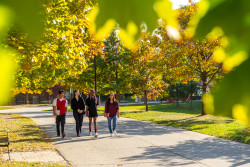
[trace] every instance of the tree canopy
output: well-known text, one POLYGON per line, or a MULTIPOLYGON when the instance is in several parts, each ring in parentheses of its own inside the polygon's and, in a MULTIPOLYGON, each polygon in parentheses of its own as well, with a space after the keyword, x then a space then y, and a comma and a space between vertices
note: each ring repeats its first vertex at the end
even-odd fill
POLYGON ((59 84, 71 87, 79 87, 86 91, 93 87, 92 74, 88 75, 93 69, 93 57, 97 55, 97 60, 100 65, 98 74, 103 85, 99 88, 102 93, 111 91, 132 92, 138 95, 143 95, 147 98, 150 91, 157 97, 164 86, 163 77, 176 78, 176 82, 187 82, 195 78, 203 82, 204 92, 208 84, 221 77, 221 72, 226 72, 225 78, 219 80, 215 85, 214 93, 203 97, 206 103, 205 108, 211 114, 233 117, 248 125, 250 124, 250 105, 249 101, 250 93, 248 86, 250 80, 248 76, 250 66, 249 53, 249 2, 242 0, 237 1, 231 0, 204 0, 198 3, 173 11, 171 2, 167 0, 157 0, 139 1, 131 0, 125 1, 119 0, 63 0, 41 1, 26 0, 22 1, 2 0, 0 4, 1 21, 0 28, 0 67, 2 71, 0 75, 1 80, 0 85, 0 104, 6 103, 11 89, 16 93, 38 93, 43 89, 59 84), (118 37, 114 35, 114 27, 118 27, 118 37), (116 78, 111 80, 101 76, 116 78), (232 8, 239 12, 231 12, 232 8))

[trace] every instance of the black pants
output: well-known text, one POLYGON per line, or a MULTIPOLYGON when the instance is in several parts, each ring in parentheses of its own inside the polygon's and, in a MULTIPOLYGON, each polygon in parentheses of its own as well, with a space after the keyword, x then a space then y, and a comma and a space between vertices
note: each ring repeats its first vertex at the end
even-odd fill
POLYGON ((65 121, 65 116, 67 115, 63 114, 65 115, 60 115, 56 117, 56 125, 57 133, 60 134, 60 124, 61 126, 61 131, 63 135, 64 131, 65 121))
POLYGON ((83 113, 78 113, 77 111, 73 111, 73 115, 75 119, 76 125, 76 129, 77 135, 81 133, 81 129, 83 121, 83 113))

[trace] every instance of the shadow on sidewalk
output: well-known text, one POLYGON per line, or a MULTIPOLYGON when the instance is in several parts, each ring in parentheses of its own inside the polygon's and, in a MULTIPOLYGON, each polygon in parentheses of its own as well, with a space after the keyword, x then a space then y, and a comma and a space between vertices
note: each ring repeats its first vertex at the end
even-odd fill
POLYGON ((250 145, 234 142, 232 142, 225 140, 217 138, 207 138, 201 141, 196 140, 192 140, 184 141, 174 146, 168 147, 153 147, 153 146, 145 148, 145 152, 140 155, 130 157, 126 157, 122 159, 129 162, 134 161, 138 159, 148 160, 149 159, 159 159, 159 165, 166 162, 170 161, 169 166, 182 166, 187 165, 180 162, 171 162, 172 158, 167 155, 170 153, 175 153, 176 156, 180 155, 189 159, 195 160, 197 161, 208 160, 210 164, 205 163, 210 166, 227 166, 221 161, 215 159, 220 159, 227 163, 231 163, 231 167, 244 166, 250 166, 250 145))

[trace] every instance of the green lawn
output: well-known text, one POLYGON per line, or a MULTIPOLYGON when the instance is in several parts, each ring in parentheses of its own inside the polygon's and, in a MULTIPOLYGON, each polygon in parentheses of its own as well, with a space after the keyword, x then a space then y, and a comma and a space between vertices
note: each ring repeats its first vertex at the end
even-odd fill
POLYGON ((52 104, 17 104, 19 105, 14 105, 6 106, 12 108, 25 107, 33 107, 46 106, 51 106, 52 108, 52 104))
MULTIPOLYGON (((55 150, 55 148, 51 142, 50 142, 48 137, 45 133, 43 129, 38 128, 38 126, 29 118, 24 117, 20 115, 10 114, 0 114, 0 132, 3 134, 5 130, 9 131, 9 136, 11 144, 10 145, 10 151, 21 152, 35 151, 48 150, 55 150)), ((0 151, 4 151, 3 149, 7 150, 4 148, 0 148, 0 151)))
MULTIPOLYGON (((74 111, 69 107, 68 106, 68 111, 70 112, 74 111)), ((53 109, 49 109, 47 110, 42 110, 45 111, 53 111, 53 109)), ((52 108, 52 107, 51 106, 51 108, 52 108)))
POLYGON ((64 167, 68 165, 58 163, 46 162, 47 163, 41 162, 29 162, 13 161, 0 161, 0 166, 3 167, 18 167, 16 166, 21 167, 64 167))
MULTIPOLYGON (((7 133, 5 133, 6 129, 9 133, 10 143, 10 151, 13 152, 25 152, 34 151, 51 150, 55 150, 55 149, 54 145, 50 142, 49 138, 45 133, 43 129, 41 129, 29 118, 24 117, 19 115, 11 114, 0 114, 0 135, 3 136, 7 133)), ((32 162, 28 162, 6 161, 1 161, 0 159, 0 166, 7 167, 17 166, 26 167, 35 167, 58 167, 64 166, 66 165, 62 162, 58 163, 54 163, 48 162, 49 163, 32 162)), ((0 152, 7 152, 7 148, 3 147, 0 147, 0 152)), ((0 143, 4 142, 2 137, 1 139, 0 137, 0 143)))
MULTIPOLYGON (((200 116, 201 108, 201 102, 194 102, 193 105, 194 109, 190 111, 190 103, 181 103, 179 108, 176 107, 176 104, 149 104, 149 112, 145 112, 145 105, 127 106, 120 106, 120 115, 123 117, 131 118, 146 121, 152 122, 175 127, 185 129, 218 137, 245 143, 250 144, 250 131, 238 122, 232 119, 213 116, 212 115, 200 116)), ((104 107, 100 107, 99 112, 101 115, 104 111, 104 107)))
POLYGON ((0 110, 13 109, 13 107, 10 107, 0 106, 0 110))

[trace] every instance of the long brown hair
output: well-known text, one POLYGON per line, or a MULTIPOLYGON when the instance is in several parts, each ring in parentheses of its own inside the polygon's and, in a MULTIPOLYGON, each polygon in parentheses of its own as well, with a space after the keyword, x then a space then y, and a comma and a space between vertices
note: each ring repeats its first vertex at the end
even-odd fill
POLYGON ((106 102, 107 102, 108 107, 109 106, 111 99, 110 100, 110 96, 112 93, 114 97, 113 98, 113 105, 115 106, 117 102, 116 98, 115 100, 115 96, 112 92, 111 94, 110 92, 109 97, 106 102))
MULTIPOLYGON (((74 92, 74 99, 75 97, 75 93, 80 90, 76 89, 74 92)), ((80 96, 81 95, 77 96, 80 97, 80 96)))

